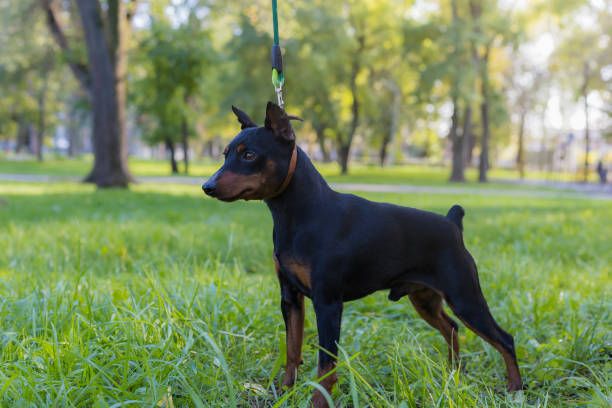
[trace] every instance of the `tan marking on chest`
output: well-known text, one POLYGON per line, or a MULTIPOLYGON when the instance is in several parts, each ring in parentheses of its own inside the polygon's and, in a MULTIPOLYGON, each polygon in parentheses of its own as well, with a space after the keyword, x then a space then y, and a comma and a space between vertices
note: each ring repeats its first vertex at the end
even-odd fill
POLYGON ((302 285, 310 290, 311 288, 311 271, 310 265, 302 261, 290 256, 281 256, 281 263, 285 271, 297 277, 297 278, 302 285))

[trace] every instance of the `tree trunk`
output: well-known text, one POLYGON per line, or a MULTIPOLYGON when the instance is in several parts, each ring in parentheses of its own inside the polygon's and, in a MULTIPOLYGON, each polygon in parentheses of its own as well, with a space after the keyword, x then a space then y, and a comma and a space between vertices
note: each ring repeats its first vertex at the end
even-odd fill
POLYGON ((453 112, 451 122, 451 127, 449 135, 452 145, 452 167, 450 181, 453 182, 465 182, 464 169, 463 139, 459 134, 458 128, 459 116, 458 100, 454 96, 453 101, 453 112))
POLYGON ((67 153, 68 157, 72 158, 76 156, 76 145, 77 137, 76 130, 73 126, 68 129, 68 140, 69 144, 67 153))
POLYGON ((380 161, 380 165, 382 168, 385 164, 387 156, 388 145, 391 143, 397 132, 400 112, 401 91, 394 81, 388 80, 384 83, 391 91, 393 95, 392 108, 390 119, 389 130, 387 134, 383 135, 383 138, 379 155, 380 161))
POLYGON ((524 127, 525 123, 526 111, 521 111, 520 116, 519 128, 518 141, 518 149, 516 161, 520 176, 521 179, 524 179, 525 175, 525 163, 524 140, 524 127))
POLYGON ((346 142, 341 141, 341 136, 339 136, 339 159, 341 167, 341 174, 348 174, 348 163, 350 155, 350 148, 360 120, 359 113, 359 102, 357 92, 356 79, 359 73, 361 65, 360 57, 365 47, 365 37, 361 34, 357 40, 359 44, 359 47, 355 54, 352 66, 350 81, 350 90, 353 100, 351 111, 352 113, 352 119, 346 142))
POLYGON ((28 144, 27 142, 28 149, 30 154, 35 154, 36 152, 36 147, 35 145, 37 141, 35 128, 33 124, 29 123, 27 129, 27 136, 28 144))
POLYGON ((489 117, 488 72, 488 57, 490 44, 486 45, 484 54, 481 58, 478 51, 479 41, 482 34, 480 24, 480 20, 482 13, 482 0, 469 0, 469 6, 470 12, 474 26, 473 30, 474 38, 472 41, 472 62, 477 72, 480 72, 481 92, 482 101, 480 106, 482 127, 480 159, 479 168, 479 182, 487 182, 487 173, 489 165, 489 136, 490 132, 489 117))
POLYGON ((214 142, 212 138, 206 142, 205 146, 206 146, 205 150, 206 152, 209 157, 213 158, 214 148, 214 142))
MULTIPOLYGON (((464 140, 459 133, 459 88, 459 78, 453 78, 452 88, 451 92, 452 94, 453 112, 451 120, 451 126, 449 135, 452 145, 452 160, 450 182, 464 182, 465 178, 464 171, 465 167, 464 156, 464 140)), ((459 23, 457 4, 456 0, 451 0, 452 18, 453 25, 456 27, 459 23)), ((453 39, 454 48, 452 56, 456 59, 458 58, 460 45, 458 35, 454 34, 453 39)))
POLYGON ((585 150, 584 173, 584 180, 585 184, 588 181, 589 169, 590 138, 589 119, 588 94, 588 87, 589 69, 588 62, 585 61, 583 71, 584 77, 583 90, 582 88, 584 106, 585 122, 585 150))
POLYGON ((489 167, 489 144, 490 134, 489 111, 489 101, 488 78, 488 61, 489 47, 487 46, 485 53, 481 60, 481 92, 482 98, 481 109, 482 131, 481 150, 479 168, 479 182, 487 182, 487 174, 489 167))
POLYGON ((68 115, 67 133, 68 139, 68 143, 69 143, 67 152, 69 157, 74 157, 76 154, 77 146, 77 125, 75 116, 76 116, 74 109, 73 108, 68 115))
POLYGON ((84 181, 94 183, 99 187, 127 187, 132 178, 128 170, 127 161, 127 151, 125 99, 126 95, 125 89, 127 21, 124 2, 119 0, 108 1, 108 25, 109 29, 108 42, 102 18, 100 4, 93 0, 77 0, 85 34, 90 72, 93 117, 94 168, 84 181))
POLYGON ((469 165, 470 161, 470 157, 471 153, 469 149, 474 146, 470 145, 474 138, 473 133, 472 116, 472 107, 468 105, 466 108, 465 113, 464 122, 462 131, 463 157, 463 161, 464 169, 469 165))
POLYGON ((168 152, 170 156, 170 161, 172 174, 177 174, 178 172, 178 167, 175 156, 175 148, 174 143, 171 139, 167 138, 165 141, 166 149, 168 152))
POLYGON ((488 180, 487 174, 489 166, 489 130, 488 107, 488 103, 484 101, 481 105, 481 110, 483 129, 482 133, 481 148, 480 160, 479 165, 479 182, 487 182, 488 180))
POLYGON ((338 157, 339 163, 341 167, 341 174, 343 174, 344 175, 348 173, 348 164, 349 158, 350 146, 346 145, 341 145, 338 150, 338 157))
POLYGON ((479 167, 479 182, 488 182, 487 174, 489 166, 489 128, 488 105, 488 101, 481 103, 481 108, 482 124, 483 128, 482 130, 481 149, 479 167))
POLYGON ((183 151, 184 170, 184 174, 188 174, 188 169, 189 163, 188 152, 189 148, 188 141, 188 130, 187 121, 184 117, 181 126, 182 147, 183 151))
POLYGON ((44 135, 46 124, 46 96, 48 85, 48 76, 49 74, 46 68, 43 75, 43 83, 42 88, 38 96, 38 119, 36 137, 36 154, 38 161, 43 162, 43 157, 44 135))
POLYGON ((27 122, 20 116, 18 120, 18 127, 16 144, 15 149, 15 153, 19 153, 23 147, 29 147, 30 143, 29 136, 29 129, 27 122))
POLYGON ((323 125, 315 125, 314 128, 316 134, 316 138, 323 157, 323 161, 324 163, 328 163, 331 161, 330 154, 325 145, 325 126, 323 125))
POLYGON ((472 126, 467 142, 466 140, 467 145, 466 154, 466 167, 472 167, 474 164, 474 149, 476 145, 477 137, 474 133, 473 128, 472 126))
POLYGON ((381 147, 379 151, 379 163, 380 167, 384 167, 387 156, 387 152, 388 146, 391 140, 390 139, 390 135, 386 134, 388 135, 383 136, 383 139, 381 143, 381 147))

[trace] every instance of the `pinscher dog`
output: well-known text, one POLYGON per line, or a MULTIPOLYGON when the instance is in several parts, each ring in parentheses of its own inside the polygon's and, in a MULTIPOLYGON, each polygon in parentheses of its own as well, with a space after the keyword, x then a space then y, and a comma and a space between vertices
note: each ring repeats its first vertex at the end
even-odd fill
MULTIPOLYGON (((241 125, 241 131, 226 148, 224 165, 201 187, 207 195, 226 202, 238 200, 264 200, 271 212, 273 220, 274 264, 280 285, 282 313, 286 327, 287 357, 282 386, 293 386, 301 360, 304 320, 304 296, 311 299, 315 310, 320 350, 318 368, 320 383, 329 393, 337 380, 335 368, 344 302, 358 299, 380 290, 389 290, 388 298, 394 302, 407 295, 421 317, 440 332, 448 344, 450 361, 456 363, 459 356, 458 325, 443 309, 443 300, 466 326, 498 350, 503 357, 507 370, 509 391, 522 389, 523 385, 516 360, 513 337, 498 325, 491 314, 481 289, 475 262, 465 247, 462 234, 463 209, 458 204, 451 208, 446 217, 417 209, 370 201, 351 194, 341 194, 331 189, 303 151, 297 146, 290 120, 296 118, 286 114, 278 105, 268 102, 264 127, 257 126, 244 112, 232 107, 241 125)), ((313 407, 328 407, 323 394, 316 390, 312 400, 313 407)))

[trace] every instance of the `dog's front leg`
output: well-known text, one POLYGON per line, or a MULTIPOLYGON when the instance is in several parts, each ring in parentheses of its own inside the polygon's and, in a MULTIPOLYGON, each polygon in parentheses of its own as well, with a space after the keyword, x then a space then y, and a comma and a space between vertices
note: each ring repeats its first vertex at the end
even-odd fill
POLYGON ((279 279, 281 286, 281 307, 286 329, 286 371, 280 387, 289 387, 294 384, 298 367, 302 362, 302 351, 304 323, 304 295, 291 288, 279 275, 279 279))
MULTIPOLYGON (((313 300, 316 315, 319 339, 319 357, 318 376, 320 379, 320 383, 331 396, 332 386, 337 382, 337 372, 330 373, 335 367, 340 333, 343 304, 341 299, 334 299, 332 300, 315 297, 313 300)), ((321 391, 315 390, 312 400, 312 404, 314 408, 327 408, 328 404, 321 391)))

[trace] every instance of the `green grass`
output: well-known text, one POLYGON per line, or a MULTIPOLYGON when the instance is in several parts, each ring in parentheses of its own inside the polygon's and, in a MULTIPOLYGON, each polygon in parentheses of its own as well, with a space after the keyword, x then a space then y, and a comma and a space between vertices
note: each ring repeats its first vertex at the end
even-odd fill
MULTIPOLYGON (((350 165, 348 175, 341 175, 338 163, 316 164, 321 173, 331 182, 362 183, 391 184, 435 185, 451 185, 448 181, 450 171, 447 167, 428 165, 404 165, 390 166, 383 168, 377 165, 368 165, 355 162, 350 165)), ((8 159, 0 155, 0 173, 21 174, 41 174, 62 177, 84 177, 92 167, 92 157, 87 155, 76 158, 67 158, 60 156, 47 157, 43 163, 33 159, 20 160, 8 159)), ((167 176, 172 175, 167 160, 130 158, 129 163, 131 172, 137 177, 156 176, 167 176)), ((208 159, 198 159, 191 162, 189 176, 204 178, 213 174, 220 167, 221 162, 208 159)), ((501 188, 505 189, 526 188, 525 186, 518 186, 495 182, 485 184, 477 183, 477 169, 470 168, 465 172, 468 183, 462 184, 453 183, 452 186, 477 186, 481 188, 501 188)), ((527 171, 526 178, 531 180, 577 181, 576 176, 571 174, 558 174, 536 171, 527 171)), ((492 169, 489 173, 489 178, 493 180, 518 180, 519 176, 517 171, 504 169, 492 169)), ((597 177, 593 173, 592 182, 597 177)), ((178 167, 182 170, 182 164, 178 167)))
MULTIPOLYGON (((137 185, 130 191, 97 191, 89 185, 1 183, 0 192, 0 405, 4 407, 83 407, 154 406, 171 398, 175 407, 306 407, 316 374, 316 326, 311 306, 307 305, 304 359, 295 389, 278 397, 275 393, 284 362, 284 333, 277 282, 272 266, 271 221, 264 204, 256 202, 225 204, 204 197, 196 186, 171 186, 137 185)), ((513 396, 505 393, 505 371, 501 355, 475 335, 461 326, 462 371, 452 371, 446 362, 446 346, 441 336, 420 319, 406 299, 393 303, 382 292, 346 305, 343 319, 339 381, 332 396, 335 403, 345 407, 610 407, 612 390, 612 255, 610 239, 612 203, 601 201, 483 196, 368 194, 369 198, 444 212, 457 201, 466 208, 465 239, 480 268, 481 286, 497 321, 515 337, 520 368, 529 389, 513 396)))

